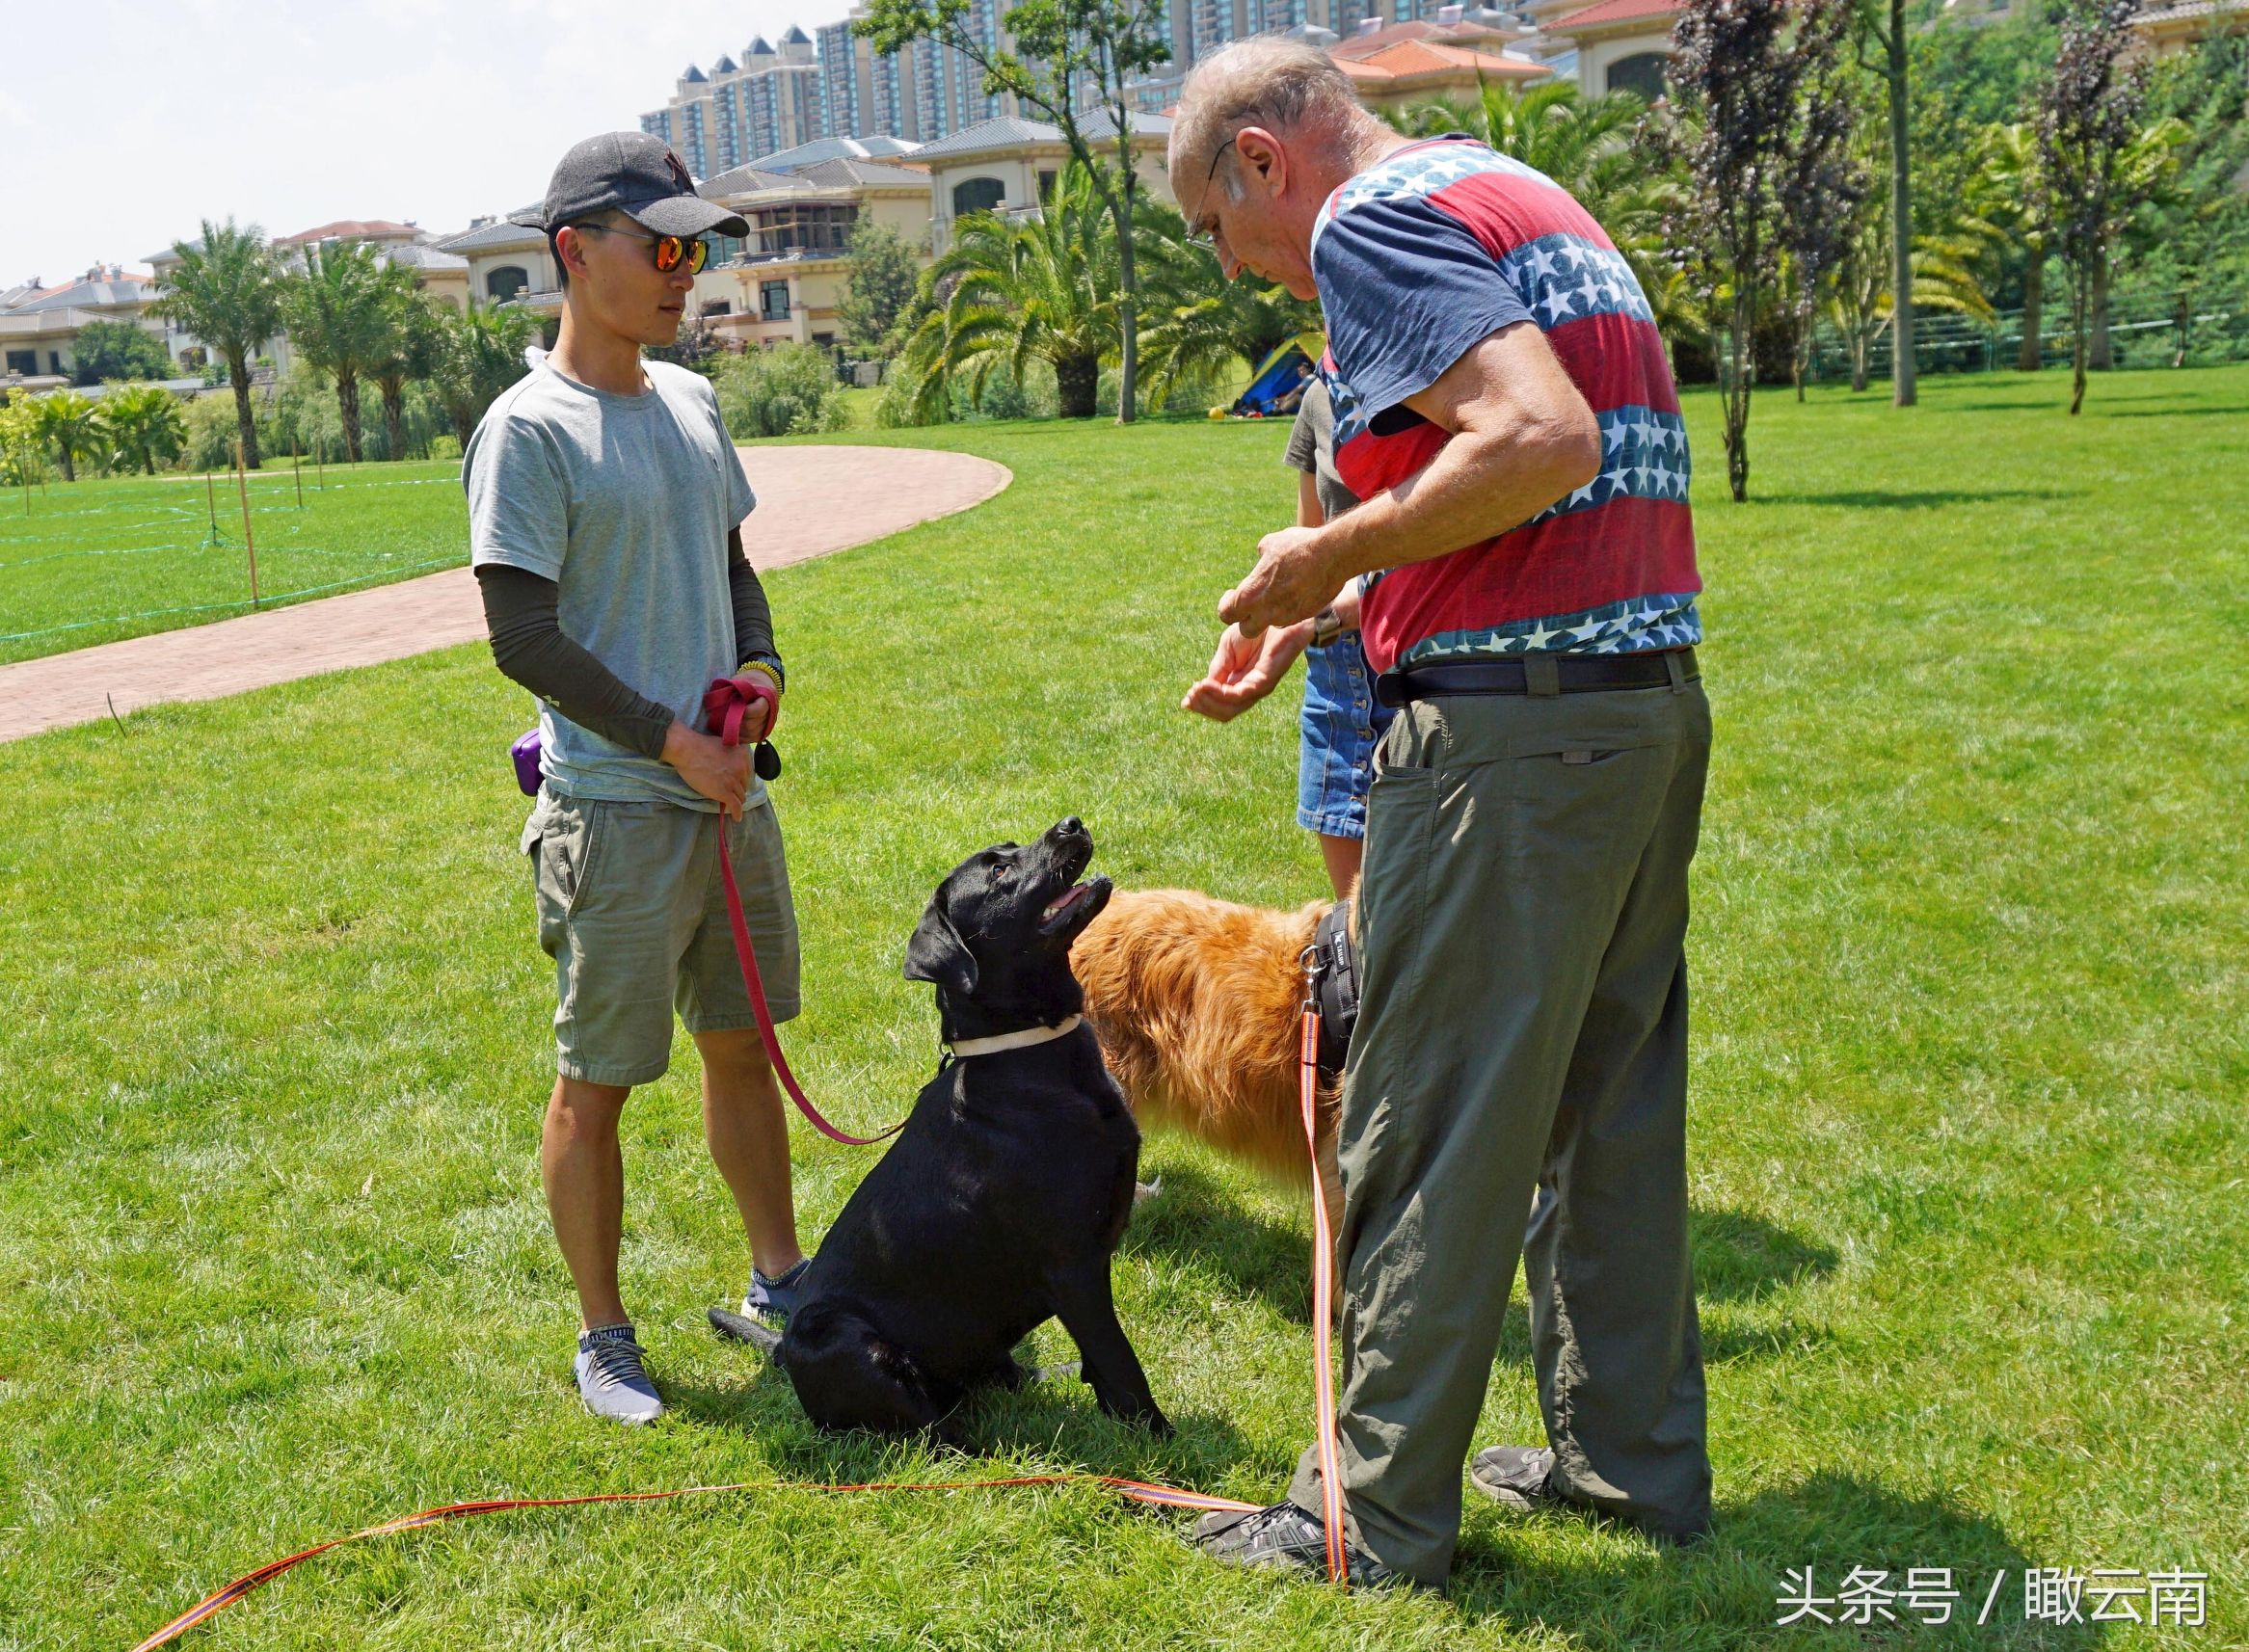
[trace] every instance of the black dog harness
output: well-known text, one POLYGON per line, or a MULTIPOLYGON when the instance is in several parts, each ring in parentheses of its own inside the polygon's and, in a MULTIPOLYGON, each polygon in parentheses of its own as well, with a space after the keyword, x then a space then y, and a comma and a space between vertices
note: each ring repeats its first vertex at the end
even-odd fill
POLYGON ((1322 1079, 1331 1080, 1341 1077, 1359 1008, 1359 983, 1356 962, 1350 938, 1351 899, 1340 900, 1321 919, 1304 958, 1312 997, 1320 1015, 1318 1065, 1322 1079))

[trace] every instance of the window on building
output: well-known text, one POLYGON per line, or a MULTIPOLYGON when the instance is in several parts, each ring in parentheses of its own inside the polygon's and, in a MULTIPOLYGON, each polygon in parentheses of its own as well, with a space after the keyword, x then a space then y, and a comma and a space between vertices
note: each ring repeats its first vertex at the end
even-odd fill
POLYGON ((522 267, 511 265, 498 267, 487 273, 485 280, 487 298, 494 303, 505 302, 529 288, 529 277, 522 267))
POLYGON ((6 370, 11 374, 32 376, 38 374, 38 359, 36 350, 11 350, 6 353, 6 370))
POLYGON ((1622 58, 1609 65, 1606 71, 1606 89, 1611 92, 1623 91, 1633 93, 1651 104, 1665 95, 1666 54, 1658 52, 1643 52, 1622 58))
POLYGON ((844 251, 857 217, 855 205, 816 204, 788 206, 756 212, 753 222, 758 255, 781 255, 795 252, 829 253, 844 251))
POLYGON ((790 283, 786 280, 770 280, 761 283, 761 319, 767 321, 784 321, 790 319, 790 283))
POLYGON ((987 175, 968 179, 953 187, 951 194, 953 214, 956 218, 977 212, 997 210, 1004 202, 1005 191, 1002 180, 987 175))
POLYGON ((703 301, 699 308, 699 315, 705 318, 731 315, 731 302, 723 299, 703 301))
POLYGON ((1038 189, 1041 201, 1046 201, 1052 199, 1058 176, 1057 171, 1043 170, 1038 173, 1038 189))

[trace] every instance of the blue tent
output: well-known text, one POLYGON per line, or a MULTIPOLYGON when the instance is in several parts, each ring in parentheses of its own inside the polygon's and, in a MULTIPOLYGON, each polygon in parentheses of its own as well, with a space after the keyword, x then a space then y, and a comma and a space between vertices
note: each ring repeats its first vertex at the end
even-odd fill
POLYGON ((1292 416, 1298 410, 1305 386, 1315 374, 1312 360, 1299 342, 1292 338, 1270 354, 1256 368, 1246 388, 1228 411, 1231 416, 1292 416))

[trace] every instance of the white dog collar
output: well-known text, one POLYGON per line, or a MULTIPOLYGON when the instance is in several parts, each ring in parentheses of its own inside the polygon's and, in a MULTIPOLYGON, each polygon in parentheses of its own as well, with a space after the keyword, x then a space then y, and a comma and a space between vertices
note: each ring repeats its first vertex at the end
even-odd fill
POLYGON ((1061 1023, 1052 1026, 1033 1027, 1001 1035, 958 1041, 949 1047, 957 1058, 1032 1047, 1065 1037, 1079 1027, 1084 1017, 1074 1014, 1061 1023))

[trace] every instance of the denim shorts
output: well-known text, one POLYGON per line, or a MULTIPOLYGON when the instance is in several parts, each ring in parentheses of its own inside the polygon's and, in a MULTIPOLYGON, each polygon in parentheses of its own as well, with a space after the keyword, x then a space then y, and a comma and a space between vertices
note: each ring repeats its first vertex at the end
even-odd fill
POLYGON ((1298 824, 1329 838, 1364 839, 1367 797, 1372 782, 1375 746, 1396 713, 1376 704, 1370 672, 1357 635, 1352 632, 1325 647, 1308 648, 1301 727, 1298 824))

